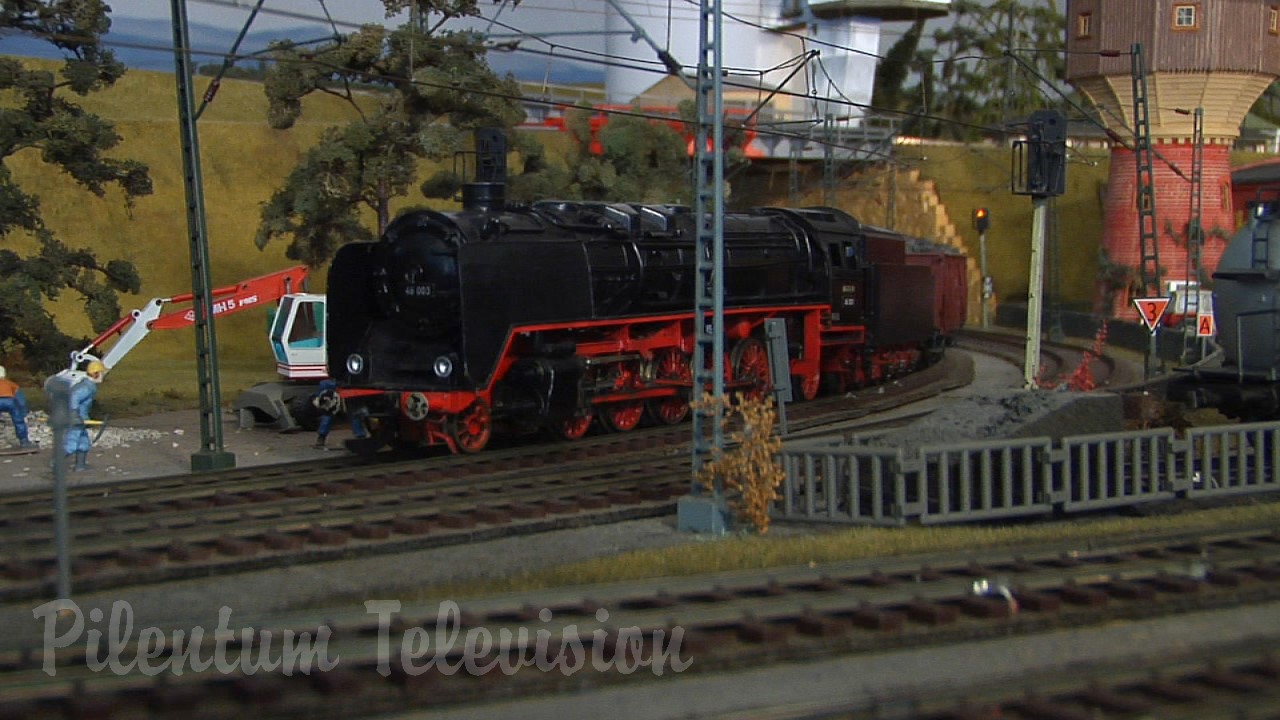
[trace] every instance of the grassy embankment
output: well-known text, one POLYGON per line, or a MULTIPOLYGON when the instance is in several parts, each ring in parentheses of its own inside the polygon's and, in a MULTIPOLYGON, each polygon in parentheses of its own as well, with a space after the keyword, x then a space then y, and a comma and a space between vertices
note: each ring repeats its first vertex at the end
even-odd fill
MULTIPOLYGON (((74 101, 114 123, 122 141, 112 155, 148 164, 156 192, 125 208, 122 194, 113 190, 100 200, 39 161, 38 151, 30 150, 13 157, 12 169, 26 190, 40 196, 44 220, 68 246, 90 248, 101 261, 119 258, 134 262, 143 280, 140 294, 121 296, 122 314, 145 304, 150 298, 176 296, 192 289, 191 262, 173 75, 164 73, 131 70, 114 88, 74 101)), ((345 101, 319 93, 305 100, 303 118, 290 130, 272 130, 266 123, 266 101, 260 83, 225 79, 215 101, 208 106, 198 123, 208 235, 208 261, 214 289, 297 264, 285 256, 287 242, 279 239, 260 251, 254 243, 261 207, 327 127, 349 123, 357 114, 345 101)), ((98 400, 103 411, 121 417, 199 406, 192 330, 153 333, 111 372, 98 400)), ((274 378, 274 363, 266 337, 267 311, 253 310, 219 318, 216 327, 223 403, 228 405, 243 388, 274 378)), ((70 293, 51 306, 65 332, 90 338, 94 334, 70 293)), ((35 408, 42 408, 41 378, 25 372, 8 358, 0 358, 26 387, 35 408)), ((417 204, 448 210, 457 206, 448 200, 425 200, 413 189, 409 197, 393 200, 392 213, 417 204)), ((307 290, 324 292, 327 266, 312 271, 307 290)), ((546 133, 554 157, 567 135, 546 133)), ((31 239, 15 235, 11 240, 18 251, 31 247, 31 239)), ((419 177, 426 178, 438 168, 423 162, 419 177)), ((377 224, 371 211, 364 211, 364 221, 370 229, 377 224)), ((52 68, 54 63, 23 58, 26 63, 52 68)), ((197 97, 210 79, 196 78, 197 97)), ((371 107, 376 100, 367 95, 362 102, 371 107)))
MULTIPOLYGON (((190 252, 173 77, 168 74, 131 70, 113 89, 78 100, 85 108, 113 121, 122 141, 113 154, 148 164, 156 191, 126 209, 121 192, 112 190, 101 200, 78 187, 70 178, 39 162, 37 150, 19 154, 11 165, 23 187, 41 197, 44 220, 70 247, 89 247, 102 261, 119 258, 134 262, 144 283, 140 294, 121 296, 122 313, 143 305, 152 297, 168 297, 189 292, 192 284, 190 252)), ((265 122, 266 102, 260 84, 229 79, 198 122, 212 284, 215 288, 297 264, 285 257, 285 241, 277 241, 260 251, 254 244, 261 204, 280 186, 303 152, 317 141, 326 127, 351 120, 355 111, 337 98, 321 95, 307 99, 305 116, 289 131, 272 130, 265 122)), ((101 409, 118 417, 198 406, 192 330, 152 333, 112 371, 98 398, 101 409)), ((267 311, 255 310, 219 318, 217 325, 220 378, 223 401, 228 404, 241 389, 272 378, 275 368, 266 337, 267 311)), ((73 335, 94 335, 72 295, 66 293, 52 308, 64 330, 73 335)), ((38 409, 43 406, 38 377, 20 377, 38 409)), ((324 291, 325 268, 319 268, 310 276, 308 290, 324 291)), ((29 245, 29 238, 13 238, 20 249, 29 245)), ((209 79, 197 79, 197 91, 203 90, 209 79)))
MULTIPOLYGON (((1117 543, 1141 541, 1167 533, 1222 532, 1223 528, 1273 525, 1280 520, 1280 503, 1262 503, 1173 515, 1138 518, 1099 517, 1028 524, 1006 524, 941 527, 863 528, 773 533, 766 535, 732 535, 721 538, 691 538, 689 543, 665 548, 633 551, 519 573, 499 579, 487 579, 432 585, 399 597, 407 601, 431 601, 525 592, 535 589, 701 575, 711 573, 801 566, 816 567, 845 561, 1003 548, 1026 549, 1038 546, 1051 546, 1084 551, 1117 543)), ((347 598, 327 598, 322 605, 342 604, 347 598)))

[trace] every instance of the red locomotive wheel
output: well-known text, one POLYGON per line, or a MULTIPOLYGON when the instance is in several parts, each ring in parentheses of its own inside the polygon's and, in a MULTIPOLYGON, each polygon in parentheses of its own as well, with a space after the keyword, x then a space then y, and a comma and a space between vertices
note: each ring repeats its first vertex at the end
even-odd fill
POLYGON ((490 411, 484 400, 478 399, 460 414, 446 418, 446 430, 453 440, 458 451, 465 453, 477 453, 486 446, 491 436, 492 426, 490 411))
POLYGON ((589 412, 587 415, 567 419, 554 422, 552 425, 553 430, 559 435, 565 439, 574 440, 582 438, 587 432, 591 424, 593 417, 589 412))
POLYGON ((601 411, 601 418, 610 429, 617 432, 629 432, 637 427, 644 413, 644 404, 641 400, 635 402, 615 403, 605 406, 601 411))
MULTIPOLYGON (((690 362, 679 350, 671 349, 660 352, 655 365, 655 375, 657 380, 676 381, 683 383, 691 383, 692 377, 690 362)), ((682 392, 669 397, 654 399, 647 402, 647 408, 651 416, 663 424, 674 425, 683 421, 689 413, 689 403, 682 392)))
POLYGON ((735 347, 730 358, 734 380, 749 383, 742 391, 745 397, 756 400, 761 397, 771 388, 771 376, 767 351, 762 341, 757 338, 752 337, 741 340, 735 347))

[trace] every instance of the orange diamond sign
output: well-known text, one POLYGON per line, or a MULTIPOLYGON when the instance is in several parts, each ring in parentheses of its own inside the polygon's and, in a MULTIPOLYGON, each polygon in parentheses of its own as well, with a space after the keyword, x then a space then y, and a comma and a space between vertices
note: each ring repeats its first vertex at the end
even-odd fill
POLYGON ((1170 303, 1170 297, 1154 297, 1150 298, 1134 298, 1132 301, 1138 311, 1139 315, 1149 331, 1154 333, 1160 320, 1170 303))

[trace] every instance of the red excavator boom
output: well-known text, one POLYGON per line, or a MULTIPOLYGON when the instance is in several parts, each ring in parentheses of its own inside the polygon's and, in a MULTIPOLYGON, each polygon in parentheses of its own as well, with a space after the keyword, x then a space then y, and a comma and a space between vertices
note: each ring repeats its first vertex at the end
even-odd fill
MULTIPOLYGON (((177 329, 192 326, 195 322, 195 312, 192 292, 165 298, 154 298, 144 306, 123 317, 95 338, 83 349, 73 352, 71 358, 72 370, 91 359, 100 359, 108 371, 153 330, 177 329), (115 336, 120 337, 101 357, 97 356, 108 341, 115 336), (187 303, 189 307, 163 312, 166 306, 187 303)), ((299 265, 216 289, 211 291, 211 314, 215 316, 232 313, 276 302, 287 294, 301 292, 309 271, 305 265, 299 265)))

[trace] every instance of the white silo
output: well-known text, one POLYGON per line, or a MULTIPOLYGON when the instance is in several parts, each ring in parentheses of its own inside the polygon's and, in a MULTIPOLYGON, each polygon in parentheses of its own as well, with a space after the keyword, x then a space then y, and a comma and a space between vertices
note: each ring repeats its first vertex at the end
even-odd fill
POLYGON ((861 16, 835 19, 825 19, 807 27, 809 37, 822 44, 809 43, 809 47, 819 51, 819 57, 813 61, 812 86, 814 94, 820 98, 831 98, 829 106, 817 108, 819 116, 830 115, 839 118, 860 118, 864 112, 860 106, 870 105, 878 57, 881 21, 861 16))
MULTIPOLYGON (((882 21, 942 15, 948 12, 951 0, 732 0, 722 3, 722 65, 727 71, 725 94, 747 95, 737 85, 776 88, 785 81, 786 94, 771 102, 773 112, 813 118, 827 115, 854 120, 863 113, 856 105, 870 104, 882 21), (796 59, 808 50, 818 50, 820 57, 789 79, 796 59)), ((652 46, 634 29, 633 22, 655 44, 666 51, 692 75, 698 63, 700 31, 698 3, 663 0, 619 0, 621 10, 606 2, 606 50, 614 64, 606 69, 606 87, 609 103, 628 104, 663 78, 665 70, 652 46)), ((650 105, 662 99, 650 97, 650 105)))
MULTIPOLYGON (((622 12, 606 2, 606 50, 612 64, 606 68, 606 92, 610 103, 628 103, 662 79, 666 71, 653 47, 637 36, 628 17, 646 33, 658 47, 663 48, 693 76, 698 63, 700 28, 699 8, 697 3, 662 0, 621 0, 622 12)), ((725 18, 722 26, 723 38, 722 66, 727 70, 740 69, 753 70, 757 68, 757 45, 762 42, 763 33, 757 28, 725 18)), ((754 21, 759 18, 759 0, 741 0, 724 4, 724 11, 731 14, 735 9, 754 21)))

